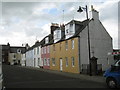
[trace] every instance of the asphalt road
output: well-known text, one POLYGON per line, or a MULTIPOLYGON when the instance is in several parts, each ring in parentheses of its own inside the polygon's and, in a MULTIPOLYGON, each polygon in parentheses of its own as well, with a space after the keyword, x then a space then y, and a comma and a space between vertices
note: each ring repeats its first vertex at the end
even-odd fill
POLYGON ((73 78, 69 77, 56 74, 52 73, 45 72, 43 71, 30 69, 16 66, 4 65, 3 66, 3 72, 4 84, 6 88, 106 88, 108 87, 104 84, 106 83, 101 83, 85 80, 73 78))

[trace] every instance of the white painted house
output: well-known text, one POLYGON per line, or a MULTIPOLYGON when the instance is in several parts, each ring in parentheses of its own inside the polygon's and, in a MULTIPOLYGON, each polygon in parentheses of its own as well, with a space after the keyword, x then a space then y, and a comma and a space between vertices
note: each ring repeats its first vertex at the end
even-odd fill
POLYGON ((33 54, 33 48, 31 46, 26 52, 26 66, 29 66, 34 67, 33 54))
POLYGON ((34 46, 33 44, 33 52, 34 52, 33 56, 34 62, 33 60, 34 64, 34 67, 42 67, 43 66, 42 62, 43 63, 41 59, 41 43, 37 41, 35 44, 34 46))

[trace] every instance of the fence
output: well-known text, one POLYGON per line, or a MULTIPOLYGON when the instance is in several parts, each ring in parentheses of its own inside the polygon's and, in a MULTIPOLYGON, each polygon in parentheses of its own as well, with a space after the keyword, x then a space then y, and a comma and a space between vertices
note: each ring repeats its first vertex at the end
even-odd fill
MULTIPOLYGON (((82 64, 82 72, 80 73, 85 74, 89 74, 90 73, 89 64, 82 64)), ((102 73, 102 64, 97 64, 97 69, 96 74, 98 75, 102 73)), ((91 70, 92 72, 94 71, 92 70, 91 70)))

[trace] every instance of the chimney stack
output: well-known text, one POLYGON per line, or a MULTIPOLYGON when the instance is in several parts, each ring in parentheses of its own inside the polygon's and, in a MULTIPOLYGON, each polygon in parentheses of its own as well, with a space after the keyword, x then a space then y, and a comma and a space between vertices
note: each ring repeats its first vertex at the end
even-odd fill
POLYGON ((58 28, 59 28, 59 24, 55 23, 51 23, 51 33, 52 35, 54 31, 58 28))
POLYGON ((95 20, 99 20, 99 12, 93 8, 93 5, 91 5, 91 10, 90 14, 92 15, 89 16, 95 20))

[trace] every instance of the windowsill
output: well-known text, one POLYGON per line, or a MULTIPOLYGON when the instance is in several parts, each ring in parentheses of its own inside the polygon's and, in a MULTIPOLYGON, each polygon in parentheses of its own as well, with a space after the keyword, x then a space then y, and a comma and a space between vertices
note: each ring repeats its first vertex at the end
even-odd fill
POLYGON ((56 65, 51 65, 54 66, 56 65))
POLYGON ((71 66, 74 67, 76 66, 71 66))

